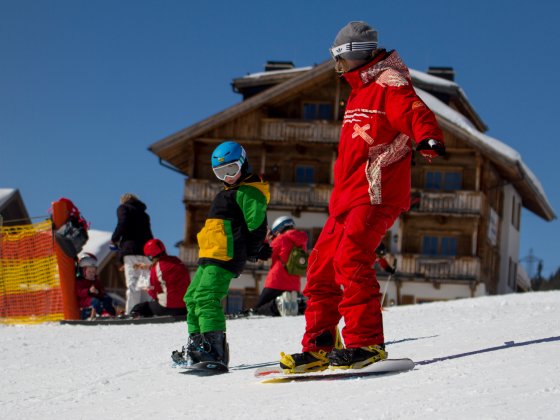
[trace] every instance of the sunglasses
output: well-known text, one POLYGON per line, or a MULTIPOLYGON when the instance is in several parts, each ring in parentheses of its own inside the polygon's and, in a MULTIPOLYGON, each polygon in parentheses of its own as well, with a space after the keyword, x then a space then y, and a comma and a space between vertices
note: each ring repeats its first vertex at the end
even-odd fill
POLYGON ((241 164, 237 161, 230 163, 213 168, 214 173, 219 180, 224 181, 228 178, 234 178, 241 170, 241 164))

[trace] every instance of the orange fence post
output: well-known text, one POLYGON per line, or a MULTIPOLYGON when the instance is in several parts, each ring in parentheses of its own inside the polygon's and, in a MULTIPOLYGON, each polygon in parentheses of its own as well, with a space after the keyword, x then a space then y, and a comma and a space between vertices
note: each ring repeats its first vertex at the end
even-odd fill
MULTIPOLYGON (((73 259, 65 254, 58 244, 55 241, 55 250, 57 258, 57 262, 59 270, 60 284, 62 294, 64 319, 69 320, 80 319, 80 314, 76 292, 75 264, 73 259)), ((55 229, 60 228, 67 221, 69 214, 66 203, 61 201, 52 202, 52 215, 55 229)))

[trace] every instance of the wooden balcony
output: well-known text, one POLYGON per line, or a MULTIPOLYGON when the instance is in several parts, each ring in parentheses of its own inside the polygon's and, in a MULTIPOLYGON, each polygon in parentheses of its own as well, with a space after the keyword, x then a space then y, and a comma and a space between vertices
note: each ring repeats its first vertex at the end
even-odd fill
POLYGON ((260 136, 262 140, 269 141, 303 141, 325 143, 331 143, 336 144, 339 140, 341 126, 340 123, 336 123, 324 121, 307 121, 295 120, 273 119, 263 119, 262 122, 260 136))
POLYGON ((330 197, 332 190, 332 186, 324 184, 319 185, 315 184, 309 185, 299 184, 271 183, 271 196, 269 208, 276 209, 294 209, 292 208, 308 209, 327 210, 330 197))
POLYGON ((438 192, 430 192, 415 190, 412 194, 412 203, 410 213, 418 213, 470 215, 478 216, 482 215, 485 202, 485 197, 482 192, 474 191, 438 192))
MULTIPOLYGON (((298 184, 276 183, 272 182, 270 186, 271 199, 269 204, 269 208, 274 209, 291 209, 295 208, 306 209, 312 209, 326 211, 332 190, 332 186, 325 184, 298 184)), ((192 179, 188 179, 185 184, 184 201, 189 204, 210 204, 218 192, 223 188, 221 183, 206 180, 192 179)))
POLYGON ((477 257, 431 257, 420 255, 397 255, 397 276, 421 278, 427 280, 465 280, 467 281, 480 280, 480 259, 477 257))
MULTIPOLYGON (((189 268, 193 269, 197 267, 198 256, 199 250, 198 246, 194 245, 184 245, 180 247, 180 252, 179 257, 189 268)), ((259 261, 255 263, 248 262, 245 268, 244 272, 268 272, 271 264, 271 260, 266 261, 259 261)))

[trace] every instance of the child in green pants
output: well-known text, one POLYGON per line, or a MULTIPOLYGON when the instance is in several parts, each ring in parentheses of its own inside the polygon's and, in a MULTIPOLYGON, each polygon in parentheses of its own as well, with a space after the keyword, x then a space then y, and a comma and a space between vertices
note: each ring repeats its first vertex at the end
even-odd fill
POLYGON ((231 279, 239 276, 247 261, 266 260, 271 257, 271 248, 265 241, 267 230, 266 210, 270 197, 268 183, 262 181, 259 176, 251 173, 245 151, 242 146, 235 142, 229 141, 221 144, 213 151, 211 160, 214 173, 224 184, 224 189, 220 191, 214 199, 204 226, 197 236, 199 251, 198 269, 184 297, 188 312, 187 319, 189 341, 182 351, 174 351, 171 358, 178 363, 192 364, 204 361, 219 362, 227 366, 229 361, 229 352, 225 333, 226 327, 221 301, 227 294, 231 279))

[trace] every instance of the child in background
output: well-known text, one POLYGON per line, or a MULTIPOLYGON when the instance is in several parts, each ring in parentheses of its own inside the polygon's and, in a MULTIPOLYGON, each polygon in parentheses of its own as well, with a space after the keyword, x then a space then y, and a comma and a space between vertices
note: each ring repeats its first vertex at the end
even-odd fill
POLYGON ((295 229, 295 222, 290 216, 283 216, 276 219, 273 224, 269 236, 269 241, 272 248, 272 260, 271 267, 265 280, 264 287, 253 312, 260 315, 281 316, 303 314, 305 303, 299 304, 298 296, 301 290, 301 276, 288 273, 286 265, 294 246, 307 250, 308 234, 304 231, 295 229))
POLYGON ((190 283, 190 275, 186 266, 178 257, 168 255, 165 247, 162 241, 158 239, 150 239, 144 246, 144 253, 152 263, 150 267, 150 285, 147 291, 152 300, 140 303, 134 306, 131 311, 131 316, 136 317, 169 316, 177 316, 186 315, 187 312, 183 298, 190 283))
POLYGON ((111 316, 115 316, 116 312, 112 302, 112 298, 106 293, 104 288, 97 276, 97 259, 94 254, 85 253, 79 258, 78 265, 77 279, 76 286, 76 291, 78 298, 78 302, 82 315, 82 319, 92 319, 103 314, 104 311, 111 316))

